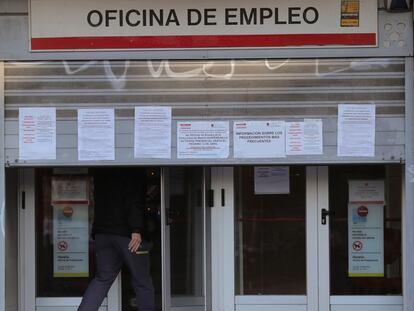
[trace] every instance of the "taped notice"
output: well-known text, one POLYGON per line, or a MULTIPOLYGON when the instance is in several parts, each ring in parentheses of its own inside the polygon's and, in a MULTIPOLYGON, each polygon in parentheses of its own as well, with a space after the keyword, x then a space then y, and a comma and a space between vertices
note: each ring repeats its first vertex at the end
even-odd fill
POLYGON ((318 155, 323 154, 322 120, 318 119, 305 119, 305 122, 286 122, 286 155, 318 155))
POLYGON ((285 143, 285 121, 238 121, 234 123, 233 131, 234 133, 234 158, 278 158, 286 156, 285 143))
POLYGON ((254 167, 254 178, 255 194, 290 194, 290 184, 289 167, 254 167))
POLYGON ((229 154, 229 122, 223 121, 187 121, 185 122, 177 122, 177 158, 181 159, 228 158, 229 154))
POLYGON ((384 206, 381 204, 349 204, 348 209, 348 273, 349 277, 384 277, 384 206))

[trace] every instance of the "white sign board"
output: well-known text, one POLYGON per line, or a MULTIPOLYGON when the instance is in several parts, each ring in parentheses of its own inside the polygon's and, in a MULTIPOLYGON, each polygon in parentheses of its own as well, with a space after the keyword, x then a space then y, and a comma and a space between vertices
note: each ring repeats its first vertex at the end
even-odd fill
POLYGON ((134 49, 211 48, 272 47, 377 46, 377 0, 278 0, 235 1, 225 0, 211 0, 204 2, 188 0, 169 1, 165 0, 125 0, 121 1, 105 0, 71 0, 69 6, 67 0, 30 0, 30 34, 31 50, 134 49))
POLYGON ((77 202, 75 203, 89 204, 89 180, 85 178, 79 177, 65 178, 67 177, 53 177, 51 183, 51 200, 52 204, 64 204, 69 202, 72 203, 77 202))
POLYGON ((349 184, 349 203, 358 203, 362 202, 367 203, 381 204, 385 202, 384 189, 384 180, 350 180, 348 184, 349 184))
POLYGON ((172 111, 171 107, 135 107, 135 125, 134 158, 163 158, 167 159, 171 158, 171 125, 172 111))
POLYGON ((285 121, 235 121, 233 127, 234 149, 234 158, 278 158, 286 156, 285 147, 285 121))
POLYGON ((349 257, 348 268, 348 275, 351 277, 384 277, 384 204, 349 204, 348 209, 348 251, 349 257))
POLYGON ((78 159, 85 161, 115 160, 115 136, 114 113, 114 109, 78 109, 78 159))
POLYGON ((229 122, 225 121, 188 121, 186 122, 177 122, 177 158, 182 159, 228 158, 229 154, 229 122))
POLYGON ((323 154, 323 145, 322 120, 318 119, 305 119, 305 122, 286 122, 286 155, 318 155, 323 154))
POLYGON ((255 194, 290 194, 290 184, 289 167, 254 167, 254 180, 255 194))
POLYGON ((339 105, 338 110, 338 130, 337 151, 338 157, 345 157, 349 156, 354 157, 375 157, 375 120, 376 116, 375 109, 375 105, 356 105, 346 104, 344 105, 339 105))
POLYGON ((350 180, 348 184, 349 188, 348 221, 348 275, 351 277, 384 277, 384 206, 385 202, 384 197, 384 180, 350 180))
POLYGON ((89 251, 88 204, 55 204, 53 207, 53 233, 54 277, 89 277, 89 251))
POLYGON ((19 108, 19 160, 56 160, 56 108, 19 108))

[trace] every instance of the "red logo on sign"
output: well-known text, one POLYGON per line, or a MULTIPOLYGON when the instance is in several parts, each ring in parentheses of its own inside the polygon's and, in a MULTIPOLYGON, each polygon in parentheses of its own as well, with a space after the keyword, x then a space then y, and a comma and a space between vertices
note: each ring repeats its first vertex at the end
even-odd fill
POLYGON ((58 249, 61 251, 66 251, 68 249, 68 245, 66 241, 59 241, 57 245, 58 249))
POLYGON ((369 211, 367 207, 365 206, 360 206, 359 208, 358 206, 357 212, 360 217, 367 217, 369 211))
POLYGON ((352 245, 353 250, 356 251, 361 251, 363 247, 363 243, 360 241, 354 241, 352 245))

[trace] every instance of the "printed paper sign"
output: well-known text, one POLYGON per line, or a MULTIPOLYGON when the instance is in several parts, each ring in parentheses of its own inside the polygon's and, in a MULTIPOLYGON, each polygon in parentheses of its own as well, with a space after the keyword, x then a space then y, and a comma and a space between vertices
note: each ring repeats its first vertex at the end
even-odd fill
POLYGON ((349 202, 352 203, 360 203, 358 202, 371 203, 382 204, 385 202, 384 191, 384 180, 349 180, 349 202))
POLYGON ((337 150, 338 156, 343 157, 349 156, 356 157, 375 157, 375 120, 376 116, 375 109, 375 105, 339 105, 338 110, 338 139, 337 150))
POLYGON ((348 275, 351 277, 384 277, 384 204, 349 204, 348 211, 348 244, 349 264, 348 275))
POLYGON ((135 107, 135 133, 134 154, 135 158, 163 158, 167 159, 171 158, 171 124, 172 112, 171 107, 135 107))
POLYGON ((115 137, 114 114, 114 109, 78 109, 78 159, 84 161, 115 160, 115 137))
POLYGON ((384 180, 349 180, 349 187, 348 224, 349 271, 348 273, 350 277, 384 277, 384 198, 384 180))
POLYGON ((57 204, 53 206, 53 237, 54 244, 53 248, 54 260, 54 277, 89 277, 89 253, 88 204, 57 204))
POLYGON ((255 194, 290 194, 290 184, 289 167, 255 167, 254 170, 255 194))
POLYGON ((19 108, 19 160, 56 160, 56 108, 19 108))
POLYGON ((204 2, 188 0, 178 0, 173 2, 164 0, 125 0, 121 1, 105 0, 71 0, 68 6, 66 0, 31 0, 29 6, 31 45, 31 50, 139 49, 210 48, 283 47, 364 46, 377 46, 377 0, 350 1, 338 0, 258 0, 254 1, 244 0, 233 1, 211 0, 204 2))
POLYGON ((89 202, 89 180, 85 178, 76 178, 56 177, 52 177, 51 186, 51 200, 52 204, 56 204, 68 202, 75 202, 79 203, 88 204, 89 202))
POLYGON ((285 145, 285 121, 236 121, 233 126, 234 142, 234 158, 278 158, 286 156, 285 145))
POLYGON ((186 122, 177 122, 177 158, 182 159, 188 159, 195 158, 193 159, 214 158, 228 158, 229 154, 229 122, 223 121, 190 121, 186 122))
POLYGON ((286 151, 287 155, 318 155, 323 154, 322 124, 322 120, 305 119, 305 122, 286 122, 286 151))

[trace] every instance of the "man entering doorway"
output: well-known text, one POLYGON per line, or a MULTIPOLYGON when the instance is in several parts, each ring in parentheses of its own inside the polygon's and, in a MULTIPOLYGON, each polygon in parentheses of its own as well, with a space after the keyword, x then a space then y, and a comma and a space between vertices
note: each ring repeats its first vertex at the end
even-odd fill
POLYGON ((140 251, 144 245, 142 238, 143 222, 143 206, 145 191, 145 175, 129 169, 115 168, 117 169, 98 169, 94 175, 95 211, 95 219, 92 234, 95 239, 95 243, 97 270, 94 278, 89 285, 77 311, 97 311, 124 263, 131 273, 132 283, 135 292, 139 311, 154 311, 154 290, 149 270, 149 257, 147 253, 140 251))

